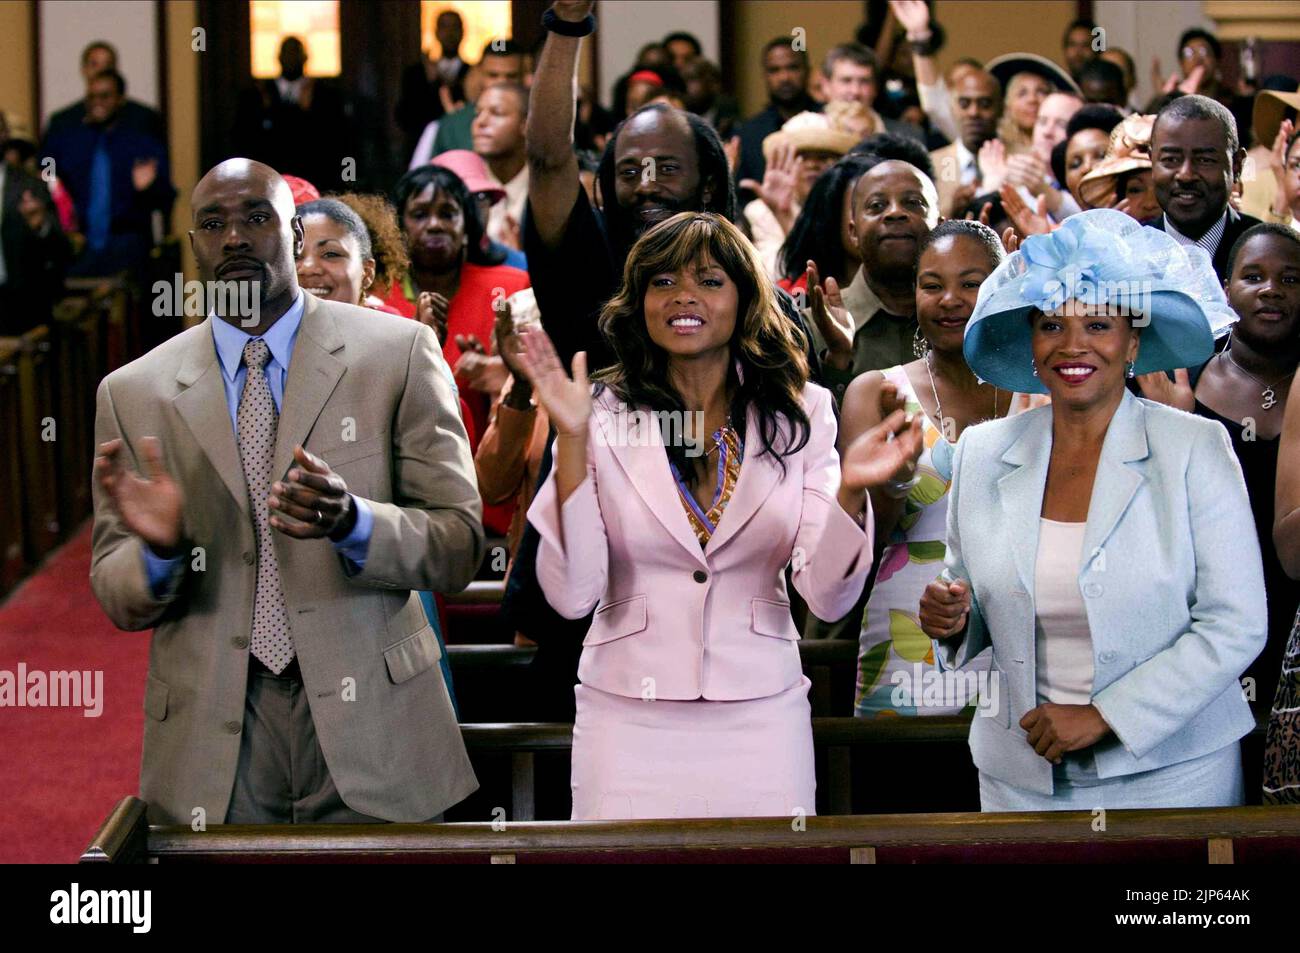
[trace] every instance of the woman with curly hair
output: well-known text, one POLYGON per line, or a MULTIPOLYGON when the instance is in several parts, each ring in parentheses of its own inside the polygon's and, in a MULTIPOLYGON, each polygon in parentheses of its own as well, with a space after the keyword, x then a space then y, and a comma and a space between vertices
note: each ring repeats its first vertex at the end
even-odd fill
POLYGON ((394 209, 384 196, 377 194, 341 193, 333 196, 353 210, 364 223, 369 234, 376 264, 374 280, 363 303, 369 307, 399 313, 382 302, 411 266, 394 209))
POLYGON ((404 274, 407 259, 391 208, 379 196, 337 195, 308 201, 296 209, 305 229, 303 250, 296 260, 300 287, 319 298, 360 305, 394 314, 400 313, 383 303, 382 296, 387 293, 395 274, 404 274), (363 207, 375 222, 375 227, 359 209, 363 207), (385 211, 389 221, 382 220, 385 211))
POLYGON ((643 234, 629 252, 620 290, 604 305, 599 326, 617 360, 588 384, 585 352, 575 355, 571 380, 543 331, 524 331, 521 360, 556 431, 554 466, 527 514, 541 536, 536 572, 549 603, 566 619, 597 610, 583 644, 576 697, 572 774, 574 819, 814 814, 815 786, 810 711, 785 580, 785 568, 814 612, 839 619, 861 591, 872 562, 869 489, 885 482, 920 440, 919 422, 899 411, 837 455, 834 401, 829 391, 809 382, 803 349, 753 248, 733 224, 715 213, 681 212, 643 234))

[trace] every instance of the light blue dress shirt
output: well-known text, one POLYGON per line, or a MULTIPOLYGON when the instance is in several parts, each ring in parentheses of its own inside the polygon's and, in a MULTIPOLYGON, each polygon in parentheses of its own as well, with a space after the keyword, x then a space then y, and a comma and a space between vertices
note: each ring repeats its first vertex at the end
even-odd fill
MULTIPOLYGON (((222 372, 222 380, 232 426, 238 438, 237 412, 247 373, 242 357, 245 345, 254 337, 234 325, 214 316, 211 322, 214 342, 222 372)), ((293 305, 260 337, 268 346, 271 356, 265 368, 266 377, 278 412, 282 407, 285 383, 293 350, 305 307, 304 293, 300 291, 293 305)), ((363 569, 373 528, 373 513, 367 501, 352 495, 352 501, 357 511, 357 519, 351 534, 333 544, 357 572, 363 569)), ((171 587, 184 556, 165 559, 157 557, 147 545, 143 548, 147 577, 155 598, 159 598, 171 587)))

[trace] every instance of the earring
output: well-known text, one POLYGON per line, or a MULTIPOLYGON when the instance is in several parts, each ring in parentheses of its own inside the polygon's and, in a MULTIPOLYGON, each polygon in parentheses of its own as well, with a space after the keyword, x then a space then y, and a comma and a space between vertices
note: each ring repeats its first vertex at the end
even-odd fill
POLYGON ((1126 366, 1126 373, 1127 377, 1131 379, 1135 377, 1135 362, 1128 362, 1126 366))
POLYGON ((1031 369, 1033 376, 1038 377, 1039 375, 1037 368, 1036 363, 1032 357, 1031 359, 1031 369))
POLYGON ((927 355, 930 349, 929 343, 922 334, 919 325, 914 334, 912 344, 912 350, 915 356, 919 359, 924 359, 927 355))

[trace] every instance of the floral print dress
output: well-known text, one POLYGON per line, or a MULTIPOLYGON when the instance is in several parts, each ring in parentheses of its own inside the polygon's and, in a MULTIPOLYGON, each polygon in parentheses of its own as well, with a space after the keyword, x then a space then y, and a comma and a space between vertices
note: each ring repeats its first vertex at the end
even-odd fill
MULTIPOLYGON (((961 669, 961 678, 942 671, 933 642, 921 629, 917 613, 924 588, 942 572, 946 545, 946 516, 953 450, 928 415, 924 415, 923 449, 918 462, 919 481, 905 501, 903 512, 882 554, 873 590, 862 617, 855 709, 857 717, 953 715, 976 703, 974 688, 979 672, 989 670, 991 655, 986 650, 961 669)), ((902 365, 881 371, 886 380, 896 385, 909 413, 925 413, 902 365)))

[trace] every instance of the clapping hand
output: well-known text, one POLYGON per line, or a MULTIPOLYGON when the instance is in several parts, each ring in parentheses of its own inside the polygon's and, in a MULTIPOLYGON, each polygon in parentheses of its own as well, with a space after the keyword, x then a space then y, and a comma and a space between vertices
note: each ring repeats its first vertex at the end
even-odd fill
POLYGON ((1190 384, 1189 371, 1185 368, 1174 369, 1174 378, 1172 382, 1165 371, 1159 371, 1138 375, 1136 379, 1143 396, 1151 400, 1191 413, 1195 408, 1195 398, 1194 391, 1190 384))
POLYGON ((840 370, 846 370, 852 366, 855 330, 853 317, 843 303, 841 291, 835 278, 828 276, 822 284, 817 265, 810 259, 807 263, 806 280, 812 316, 829 350, 826 363, 840 370))
POLYGON ((1007 158, 1005 146, 1000 140, 995 138, 986 141, 980 148, 977 159, 981 177, 981 188, 986 192, 998 191, 1007 175, 1007 158))
POLYGON ((23 191, 18 204, 18 211, 29 228, 34 232, 40 232, 44 229, 47 219, 47 211, 46 204, 29 189, 23 191))
POLYGON ((586 352, 579 352, 573 357, 572 377, 565 371, 548 336, 541 328, 526 328, 518 334, 523 347, 518 353, 518 359, 526 375, 533 382, 534 394, 561 436, 585 438, 592 410, 592 401, 587 371, 586 352))
POLYGON ((416 319, 433 330, 438 340, 439 346, 445 346, 447 333, 447 325, 449 309, 449 301, 444 295, 434 292, 422 292, 418 295, 416 310, 416 319))
POLYGON ((497 353, 507 369, 517 381, 528 381, 526 369, 520 359, 520 353, 522 346, 514 321, 509 300, 502 298, 494 302, 494 335, 497 353))
POLYGON ((160 441, 154 437, 142 437, 139 443, 139 453, 145 474, 143 478, 122 464, 123 441, 119 438, 100 444, 93 468, 93 475, 128 531, 141 539, 159 555, 171 556, 181 537, 183 509, 183 498, 179 487, 170 476, 164 465, 160 441))
POLYGON ((1022 240, 1032 235, 1048 233, 1056 228, 1047 216, 1047 201, 1045 195, 1039 195, 1036 200, 1036 207, 1031 211, 1015 187, 1008 183, 1003 185, 999 193, 1003 203, 1003 207, 1022 240))
POLYGON ((761 184, 752 179, 743 179, 738 188, 752 190, 772 212, 786 234, 791 230, 795 219, 796 188, 799 175, 799 160, 793 145, 788 143, 775 148, 771 159, 766 165, 761 184))
POLYGON ((151 157, 135 158, 132 169, 132 182, 136 191, 145 191, 154 183, 158 167, 158 161, 151 157))
POLYGON ((288 471, 287 480, 274 482, 267 500, 270 527, 295 539, 311 539, 329 537, 336 540, 344 538, 356 523, 356 512, 344 478, 333 472, 328 463, 298 445, 294 450, 295 466, 288 471))
MULTIPOLYGON (((852 493, 864 492, 898 479, 910 479, 915 472, 916 463, 923 447, 921 414, 908 415, 901 407, 894 410, 878 424, 856 438, 845 450, 841 459, 841 486, 852 493)), ((887 399, 882 392, 882 407, 887 399)))
POLYGON ((462 352, 456 363, 453 373, 456 378, 465 381, 471 389, 494 396, 498 395, 505 383, 508 371, 502 358, 497 355, 490 355, 477 337, 472 335, 456 335, 456 345, 462 352))

